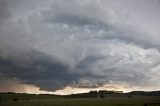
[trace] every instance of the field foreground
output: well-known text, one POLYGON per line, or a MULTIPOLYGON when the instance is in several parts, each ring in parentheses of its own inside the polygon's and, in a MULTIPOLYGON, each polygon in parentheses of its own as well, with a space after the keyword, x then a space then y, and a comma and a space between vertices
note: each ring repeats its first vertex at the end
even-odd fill
POLYGON ((94 98, 72 98, 60 96, 50 95, 38 95, 20 94, 1 94, 0 97, 0 106, 160 106, 160 96, 133 96, 129 97, 125 95, 110 95, 104 98, 98 98, 100 97, 94 98))

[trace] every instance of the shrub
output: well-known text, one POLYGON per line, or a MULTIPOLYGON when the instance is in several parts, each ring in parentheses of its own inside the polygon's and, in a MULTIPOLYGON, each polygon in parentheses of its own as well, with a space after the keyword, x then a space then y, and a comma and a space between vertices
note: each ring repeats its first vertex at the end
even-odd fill
POLYGON ((18 101, 18 98, 14 97, 16 98, 13 98, 13 101, 18 101))
POLYGON ((128 98, 132 98, 132 96, 130 95, 128 95, 128 98))
POLYGON ((100 98, 105 98, 105 94, 101 93, 99 94, 100 98))
POLYGON ((148 106, 145 102, 144 106, 148 106))

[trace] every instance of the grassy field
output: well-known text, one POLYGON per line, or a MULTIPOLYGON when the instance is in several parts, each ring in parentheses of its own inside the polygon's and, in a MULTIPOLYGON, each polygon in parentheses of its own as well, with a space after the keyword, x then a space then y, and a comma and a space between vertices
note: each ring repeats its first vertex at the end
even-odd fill
POLYGON ((128 98, 128 96, 110 96, 103 98, 68 98, 55 96, 47 95, 37 95, 15 94, 6 95, 4 94, 5 95, 0 95, 0 106, 160 106, 160 97, 156 96, 132 96, 132 98, 128 98), (148 105, 145 105, 146 104, 148 105))

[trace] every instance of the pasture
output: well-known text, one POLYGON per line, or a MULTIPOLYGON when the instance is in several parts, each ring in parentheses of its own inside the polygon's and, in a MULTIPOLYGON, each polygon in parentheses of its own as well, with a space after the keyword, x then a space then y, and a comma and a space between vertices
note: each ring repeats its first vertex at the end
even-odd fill
POLYGON ((131 98, 126 95, 110 95, 104 98, 98 98, 100 97, 92 98, 71 98, 62 96, 50 95, 40 95, 22 94, 0 94, 0 106, 160 106, 160 97, 158 96, 132 96, 131 98))

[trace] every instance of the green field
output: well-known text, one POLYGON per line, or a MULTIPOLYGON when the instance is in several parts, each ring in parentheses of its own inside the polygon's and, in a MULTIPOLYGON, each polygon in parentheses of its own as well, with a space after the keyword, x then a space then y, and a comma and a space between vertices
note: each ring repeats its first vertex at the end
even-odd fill
POLYGON ((45 95, 36 95, 18 94, 1 94, 0 97, 0 106, 160 106, 160 97, 158 96, 132 96, 132 98, 128 98, 128 96, 123 96, 125 95, 119 96, 108 96, 104 98, 68 98, 59 96, 45 95), (146 104, 148 105, 145 105, 146 104))

